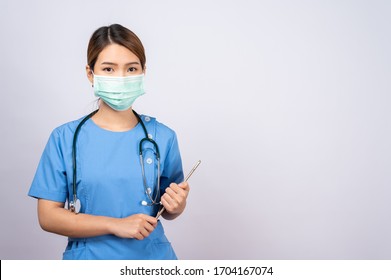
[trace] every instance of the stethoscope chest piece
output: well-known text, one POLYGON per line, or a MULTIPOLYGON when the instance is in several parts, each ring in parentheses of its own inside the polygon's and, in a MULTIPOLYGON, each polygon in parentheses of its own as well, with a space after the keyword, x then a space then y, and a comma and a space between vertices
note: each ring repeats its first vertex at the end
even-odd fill
POLYGON ((76 214, 78 214, 80 212, 81 208, 81 203, 79 199, 75 199, 77 200, 72 201, 69 203, 69 207, 70 211, 76 214))

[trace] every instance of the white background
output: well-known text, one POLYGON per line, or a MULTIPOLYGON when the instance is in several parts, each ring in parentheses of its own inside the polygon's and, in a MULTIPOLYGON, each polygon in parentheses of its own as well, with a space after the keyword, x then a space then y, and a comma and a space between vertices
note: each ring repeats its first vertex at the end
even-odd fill
POLYGON ((86 51, 89 38, 95 29, 105 25, 120 23, 135 32, 143 42, 147 53, 147 94, 138 99, 134 107, 138 112, 154 116, 177 132, 186 173, 199 158, 203 162, 190 181, 192 187, 187 210, 178 220, 164 222, 166 232, 180 259, 389 259, 391 255, 391 199, 391 133, 390 129, 391 73, 391 1, 255 1, 224 0, 106 1, 43 1, 0 0, 0 69, 1 119, 0 171, 1 202, 0 259, 61 259, 67 238, 42 231, 37 221, 36 199, 26 197, 41 154, 51 131, 63 123, 79 118, 95 107, 93 92, 85 75, 86 51))

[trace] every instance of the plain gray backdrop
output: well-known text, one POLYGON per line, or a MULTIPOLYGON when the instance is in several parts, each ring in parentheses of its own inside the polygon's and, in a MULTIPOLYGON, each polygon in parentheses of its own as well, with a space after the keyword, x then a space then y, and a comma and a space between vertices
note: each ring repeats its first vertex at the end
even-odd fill
POLYGON ((42 1, 0 0, 1 160, 0 259, 61 259, 67 238, 42 231, 38 224, 35 199, 28 197, 27 193, 44 147, 52 130, 63 123, 79 118, 94 109, 95 98, 85 73, 87 43, 93 31, 102 26, 119 23, 134 31, 144 43, 147 56, 147 94, 137 100, 134 107, 138 112, 154 116, 177 132, 186 173, 199 158, 203 162, 190 181, 191 189, 186 212, 175 221, 163 221, 169 238, 180 259, 389 259, 391 255, 391 188, 391 134, 390 125, 391 109, 391 1, 300 1, 178 0, 152 1, 42 1))

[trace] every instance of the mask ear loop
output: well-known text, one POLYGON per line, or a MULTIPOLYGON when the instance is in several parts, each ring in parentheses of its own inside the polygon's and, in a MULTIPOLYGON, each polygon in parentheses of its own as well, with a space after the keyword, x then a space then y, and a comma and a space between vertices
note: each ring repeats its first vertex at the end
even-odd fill
MULTIPOLYGON (((91 68, 90 66, 90 70, 93 77, 93 81, 94 81, 94 80, 95 74, 91 68)), ((93 83, 92 81, 91 87, 94 87, 94 82, 93 83)))
MULTIPOLYGON (((94 80, 96 75, 95 74, 91 67, 90 66, 90 70, 93 77, 93 81, 91 85, 92 88, 94 88, 94 80)), ((95 100, 96 102, 96 107, 98 107, 99 109, 100 103, 101 98, 100 100, 99 96, 97 100, 95 100)))

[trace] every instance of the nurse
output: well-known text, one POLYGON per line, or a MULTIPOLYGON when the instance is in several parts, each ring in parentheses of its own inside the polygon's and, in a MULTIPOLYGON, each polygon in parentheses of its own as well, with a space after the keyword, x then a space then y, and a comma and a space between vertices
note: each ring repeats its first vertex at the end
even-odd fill
POLYGON ((99 109, 81 125, 76 141, 76 165, 73 162, 72 153, 75 130, 84 117, 62 125, 53 130, 43 153, 28 194, 38 199, 38 216, 41 227, 46 231, 68 237, 68 243, 62 259, 177 259, 176 255, 164 232, 161 222, 155 218, 161 203, 165 208, 162 217, 169 220, 174 219, 184 211, 189 190, 188 184, 183 181, 182 163, 175 132, 152 117, 138 114, 132 110, 133 101, 144 93, 143 85, 146 59, 142 43, 132 31, 118 24, 114 24, 96 30, 91 36, 88 47, 86 73, 96 95, 99 99, 99 109), (76 166, 76 193, 81 205, 80 213, 71 212, 67 207, 68 202, 73 200, 73 167, 76 166), (141 163, 139 155, 140 141, 146 137, 146 131, 148 138, 156 142, 157 148, 150 141, 144 141, 141 147, 143 158, 141 163), (156 148, 161 156, 158 161, 156 148))

